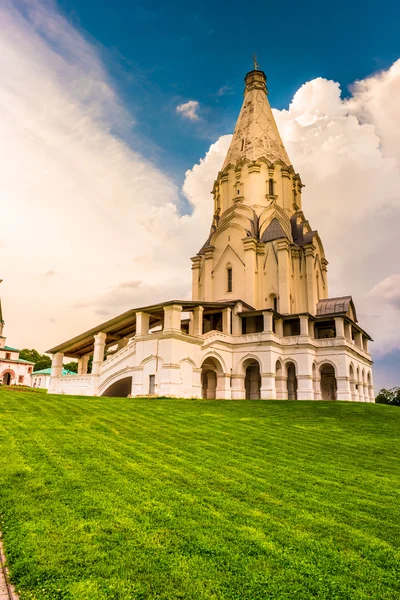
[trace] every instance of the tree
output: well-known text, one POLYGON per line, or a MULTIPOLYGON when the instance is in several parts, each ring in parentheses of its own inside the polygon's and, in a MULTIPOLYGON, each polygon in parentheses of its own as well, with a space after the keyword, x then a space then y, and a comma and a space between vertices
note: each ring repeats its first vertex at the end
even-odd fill
POLYGON ((19 355, 20 359, 29 361, 34 363, 34 371, 50 368, 51 366, 51 358, 45 354, 41 355, 37 350, 33 349, 22 349, 19 355))
POLYGON ((76 373, 78 372, 78 363, 75 361, 74 361, 67 363, 63 364, 63 368, 71 372, 76 373))
POLYGON ((397 406, 400 406, 400 387, 395 387, 388 390, 384 388, 380 390, 380 391, 376 397, 375 402, 381 404, 385 404, 397 406))

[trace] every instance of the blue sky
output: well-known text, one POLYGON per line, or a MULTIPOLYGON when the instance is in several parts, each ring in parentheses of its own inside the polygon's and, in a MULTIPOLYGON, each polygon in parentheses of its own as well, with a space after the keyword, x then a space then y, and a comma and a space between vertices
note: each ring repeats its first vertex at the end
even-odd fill
POLYGON ((339 82, 345 95, 350 84, 379 70, 388 68, 400 55, 400 38, 398 28, 400 20, 400 3, 395 1, 384 3, 368 0, 364 2, 323 2, 314 0, 303 3, 293 1, 250 5, 238 1, 226 2, 206 0, 196 4, 178 0, 146 2, 123 0, 99 3, 93 0, 63 0, 58 4, 71 21, 83 29, 108 51, 104 56, 126 102, 137 119, 136 133, 140 132, 158 146, 147 148, 147 153, 174 171, 178 177, 205 153, 210 143, 220 135, 232 131, 242 99, 243 76, 252 66, 252 53, 256 52, 261 66, 268 75, 271 104, 278 109, 286 108, 295 92, 303 83, 316 77, 324 77, 339 82), (191 127, 170 117, 176 104, 194 98, 200 102, 203 120, 191 127))
POLYGON ((251 68, 254 51, 268 78, 269 96, 287 151, 306 186, 303 197, 303 211, 321 235, 329 263, 329 296, 353 294, 360 322, 376 341, 370 346, 376 362, 375 387, 399 385, 400 349, 400 269, 398 261, 398 224, 400 220, 400 2, 275 3, 247 5, 237 2, 159 2, 72 0, 4 0, 0 4, 0 154, 0 191, 2 220, 10 225, 0 230, 1 292, 9 342, 11 346, 35 347, 43 351, 127 309, 190 294, 190 259, 206 239, 212 212, 211 189, 227 148, 243 100, 243 77, 251 68), (189 102, 194 103, 194 119, 176 108, 189 102), (30 291, 29 296, 20 293, 21 280, 30 291))

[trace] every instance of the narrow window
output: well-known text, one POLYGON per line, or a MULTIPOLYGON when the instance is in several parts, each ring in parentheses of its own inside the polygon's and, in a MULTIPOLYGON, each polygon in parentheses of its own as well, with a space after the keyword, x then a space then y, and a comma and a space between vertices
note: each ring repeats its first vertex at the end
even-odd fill
POLYGON ((153 395, 155 390, 155 376, 154 374, 149 376, 149 394, 153 395))
POLYGON ((243 151, 244 147, 244 139, 242 139, 241 151, 243 151))
POLYGON ((24 376, 19 376, 18 384, 19 382, 19 384, 23 384, 24 380, 24 376))
POLYGON ((11 353, 6 353, 6 360, 10 360, 11 358, 11 353))
POLYGON ((274 195, 274 181, 271 177, 269 180, 269 195, 274 195))
POLYGON ((232 269, 233 268, 229 267, 227 269, 227 290, 228 292, 232 292, 232 269))
POLYGON ((275 312, 278 312, 278 302, 277 297, 274 297, 273 302, 273 308, 275 312))
POLYGON ((237 194, 239 197, 240 193, 240 188, 238 188, 237 190, 237 194))

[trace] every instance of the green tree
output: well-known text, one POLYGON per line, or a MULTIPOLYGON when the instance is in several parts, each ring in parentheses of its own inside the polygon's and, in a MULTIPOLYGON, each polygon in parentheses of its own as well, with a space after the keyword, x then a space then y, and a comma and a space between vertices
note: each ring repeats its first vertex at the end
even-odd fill
POLYGON ((34 371, 45 369, 51 367, 51 358, 45 354, 41 355, 37 350, 33 349, 21 349, 19 356, 22 360, 26 360, 34 363, 34 371))
POLYGON ((377 396, 375 401, 376 403, 393 405, 400 406, 400 387, 395 387, 388 390, 384 388, 380 390, 377 396))
POLYGON ((76 373, 78 372, 78 363, 73 361, 68 363, 63 364, 63 368, 71 372, 76 373))

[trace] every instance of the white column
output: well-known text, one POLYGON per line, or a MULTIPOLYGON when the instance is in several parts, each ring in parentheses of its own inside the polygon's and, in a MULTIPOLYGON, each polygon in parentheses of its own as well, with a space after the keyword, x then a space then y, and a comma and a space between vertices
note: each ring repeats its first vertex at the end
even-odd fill
POLYGON ((173 304, 174 305, 164 306, 164 326, 163 331, 181 331, 181 320, 182 306, 173 304))
POLYGON ((58 377, 62 376, 64 354, 60 352, 52 355, 52 360, 51 377, 58 377))
POLYGON ((232 312, 230 308, 224 308, 222 314, 222 323, 223 333, 231 334, 231 314, 232 312))
POLYGON ((136 313, 136 334, 137 336, 146 335, 149 333, 149 323, 150 315, 147 313, 140 311, 136 313))
POLYGON ((308 328, 309 320, 308 315, 300 315, 300 335, 308 336, 309 334, 309 326, 308 328))
POLYGON ((338 338, 344 338, 345 336, 344 325, 344 321, 343 317, 336 317, 334 318, 335 322, 336 336, 338 338))
POLYGON ((355 331, 354 334, 354 341, 357 346, 362 349, 362 333, 359 331, 355 331))
POLYGON ((274 373, 269 372, 267 373, 261 373, 261 380, 260 399, 276 399, 275 377, 274 373))
POLYGON ((271 333, 273 330, 273 313, 268 311, 265 311, 261 314, 263 314, 263 331, 266 332, 271 333))
POLYGON ((230 375, 224 373, 217 376, 217 380, 216 393, 215 395, 216 399, 231 399, 231 398, 230 375))
POLYGON ((310 400, 314 399, 313 379, 312 374, 307 374, 301 375, 297 374, 297 396, 298 400, 310 400))
POLYGON ((352 341, 351 330, 351 324, 347 322, 344 322, 344 335, 347 340, 352 341))
POLYGON ((193 313, 193 335, 196 336, 201 336, 203 333, 203 314, 204 310, 203 306, 199 306, 194 308, 193 313))
POLYGON ((281 337, 283 337, 283 320, 281 319, 275 319, 275 334, 281 337))
POLYGON ((89 359, 89 355, 84 355, 78 359, 78 375, 86 375, 87 373, 88 363, 89 359))
POLYGON ((235 335, 242 335, 242 320, 240 316, 234 311, 233 310, 232 317, 232 334, 235 335))
POLYGON ((315 324, 313 320, 309 320, 309 336, 314 339, 315 337, 315 324))
POLYGON ((245 399, 246 394, 245 389, 245 375, 238 374, 236 375, 232 375, 231 382, 232 387, 231 391, 231 395, 232 399, 245 399))
POLYGON ((337 387, 336 396, 337 400, 350 401, 352 398, 350 381, 348 375, 336 375, 336 381, 337 387))
POLYGON ((99 375, 100 367, 104 360, 104 355, 106 338, 107 334, 102 332, 100 332, 94 336, 94 340, 95 340, 93 356, 92 373, 94 375, 99 375))

